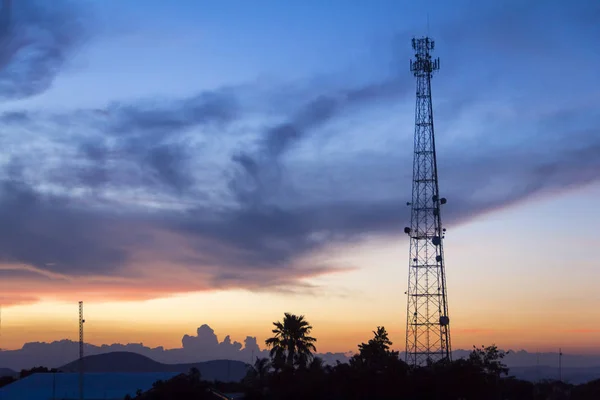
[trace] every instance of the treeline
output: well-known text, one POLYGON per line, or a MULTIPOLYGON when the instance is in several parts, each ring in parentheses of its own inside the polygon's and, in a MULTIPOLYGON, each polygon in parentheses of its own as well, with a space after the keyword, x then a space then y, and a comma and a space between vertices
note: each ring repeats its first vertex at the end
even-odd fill
POLYGON ((316 339, 310 336, 312 328, 304 317, 285 313, 283 321, 274 323, 273 336, 265 341, 270 351, 270 359, 257 359, 242 382, 233 384, 203 382, 196 370, 167 382, 160 382, 149 392, 135 396, 137 400, 196 399, 225 399, 217 393, 243 392, 246 400, 293 400, 297 399, 360 400, 548 400, 570 399, 579 400, 600 400, 600 380, 576 386, 556 381, 546 381, 535 384, 510 377, 510 371, 502 361, 506 353, 494 346, 474 348, 467 359, 433 363, 424 367, 412 368, 400 359, 398 352, 391 350, 392 344, 384 327, 378 327, 371 340, 358 346, 358 353, 353 356, 348 363, 339 363, 334 366, 325 365, 321 359, 312 355, 316 352, 316 339))
POLYGON ((59 371, 56 369, 50 369, 46 367, 40 366, 29 369, 25 369, 21 370, 18 376, 6 376, 0 377, 0 388, 7 385, 12 383, 19 379, 21 379, 36 373, 54 373, 59 371))
MULTIPOLYGON (((581 385, 572 385, 557 381, 546 381, 535 383, 519 380, 510 376, 510 371, 503 362, 506 353, 493 346, 474 348, 468 358, 455 360, 451 362, 438 362, 422 367, 413 368, 400 359, 399 353, 391 349, 392 344, 384 327, 378 327, 369 341, 358 346, 358 352, 348 362, 330 366, 315 356, 317 340, 310 336, 312 327, 304 317, 285 313, 283 321, 274 322, 273 336, 265 341, 270 351, 270 358, 257 358, 241 382, 229 383, 203 381, 198 370, 194 368, 187 374, 182 374, 166 381, 155 382, 152 389, 144 393, 138 391, 133 398, 127 395, 126 400, 192 400, 215 399, 226 400, 222 393, 243 393, 246 400, 321 400, 559 400, 563 399, 584 400, 600 400, 600 379, 581 385)), ((42 367, 20 371, 19 377, 23 378, 34 373, 50 373, 58 371, 42 367)), ((15 377, 0 378, 0 385, 12 383, 15 377)))

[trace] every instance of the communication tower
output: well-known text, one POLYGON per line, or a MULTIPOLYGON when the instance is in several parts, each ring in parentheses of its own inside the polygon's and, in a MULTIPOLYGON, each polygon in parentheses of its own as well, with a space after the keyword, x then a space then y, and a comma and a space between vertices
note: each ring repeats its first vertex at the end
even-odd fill
POLYGON ((430 53, 434 48, 434 41, 427 37, 412 40, 412 46, 415 52, 415 59, 410 61, 410 68, 416 78, 416 108, 414 142, 412 201, 406 204, 411 206, 411 225, 403 230, 410 238, 410 253, 407 301, 406 361, 409 365, 420 366, 439 361, 451 359, 451 349, 443 247, 443 239, 446 231, 442 226, 440 211, 441 206, 447 202, 439 193, 431 92, 431 80, 433 73, 439 69, 439 58, 432 59, 430 53))

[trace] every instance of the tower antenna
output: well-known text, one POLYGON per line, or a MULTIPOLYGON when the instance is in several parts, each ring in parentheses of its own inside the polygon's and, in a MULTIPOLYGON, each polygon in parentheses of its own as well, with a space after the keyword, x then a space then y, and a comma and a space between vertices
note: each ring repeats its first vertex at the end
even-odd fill
POLYGON ((427 0, 426 3, 426 33, 427 37, 429 36, 430 32, 429 30, 430 26, 430 17, 429 13, 430 9, 430 2, 427 0))
POLYGON ((414 142, 412 201, 406 204, 411 206, 411 225, 403 230, 410 238, 410 251, 407 299, 406 363, 413 366, 425 365, 436 361, 451 360, 451 349, 443 247, 443 241, 446 231, 442 226, 440 213, 441 205, 447 204, 446 198, 440 197, 439 192, 431 93, 431 79, 433 72, 439 69, 439 58, 432 59, 430 53, 434 48, 434 41, 427 37, 412 40, 412 46, 415 51, 415 60, 410 61, 410 68, 416 78, 416 108, 414 142))
POLYGON ((79 370, 79 396, 80 400, 84 400, 84 359, 83 361, 84 353, 84 336, 83 325, 85 321, 83 317, 83 301, 79 301, 79 360, 78 364, 79 370))

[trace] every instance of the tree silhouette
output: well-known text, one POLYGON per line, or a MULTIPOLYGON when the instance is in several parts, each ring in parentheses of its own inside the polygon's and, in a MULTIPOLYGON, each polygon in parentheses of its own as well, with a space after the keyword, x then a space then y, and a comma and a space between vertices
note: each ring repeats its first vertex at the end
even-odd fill
POLYGON ((157 381, 150 390, 144 393, 140 390, 137 391, 135 399, 144 400, 187 400, 222 399, 223 397, 215 394, 215 390, 209 387, 207 383, 201 380, 201 376, 199 370, 193 366, 187 374, 180 374, 166 381, 157 381))
POLYGON ((275 329, 271 330, 275 337, 270 338, 265 341, 267 347, 270 348, 270 354, 274 369, 280 369, 285 366, 292 368, 297 366, 304 367, 312 360, 313 354, 316 350, 315 343, 316 339, 310 336, 309 337, 312 327, 305 319, 304 315, 298 316, 285 312, 283 322, 274 322, 275 329))
POLYGON ((492 393, 495 393, 495 396, 500 396, 500 388, 502 375, 507 375, 509 370, 502 360, 507 353, 498 349, 496 345, 492 345, 486 347, 482 345, 480 348, 473 346, 473 351, 469 354, 468 362, 479 371, 483 376, 484 386, 488 388, 491 392, 486 396, 492 399, 492 393))
POLYGON ((350 360, 350 365, 356 368, 365 368, 376 372, 380 372, 392 365, 397 364, 399 352, 390 350, 390 346, 393 344, 389 338, 384 326, 382 326, 373 331, 374 337, 367 343, 362 343, 358 346, 359 350, 359 353, 354 355, 350 360))
POLYGON ((34 374, 39 373, 54 373, 58 372, 58 370, 54 368, 50 369, 46 367, 40 366, 39 367, 35 367, 30 369, 25 369, 21 370, 19 376, 21 379, 34 374))
POLYGON ((479 348, 473 346, 473 350, 469 356, 469 361, 474 365, 482 369, 488 375, 498 378, 508 374, 509 370, 506 365, 502 363, 502 360, 508 353, 498 349, 496 345, 485 347, 483 345, 479 348))
POLYGON ((347 386, 350 391, 343 394, 347 398, 352 395, 362 399, 383 399, 398 398, 398 388, 404 386, 409 366, 399 359, 399 353, 390 349, 392 343, 384 326, 379 326, 373 333, 373 338, 366 343, 362 343, 358 345, 359 352, 349 359, 349 369, 338 365, 337 369, 343 376, 341 384, 347 386))

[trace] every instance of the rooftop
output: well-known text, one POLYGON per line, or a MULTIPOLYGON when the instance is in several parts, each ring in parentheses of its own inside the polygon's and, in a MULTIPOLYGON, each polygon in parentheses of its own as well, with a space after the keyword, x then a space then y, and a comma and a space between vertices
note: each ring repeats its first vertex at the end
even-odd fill
MULTIPOLYGON (((58 400, 79 399, 79 373, 38 373, 19 380, 9 385, 0 388, 0 400, 49 400, 54 399, 58 400)), ((138 389, 145 391, 151 388, 153 383, 159 380, 168 380, 180 373, 174 372, 167 372, 163 373, 84 373, 84 398, 88 400, 121 400, 128 394, 133 397, 138 389)))

